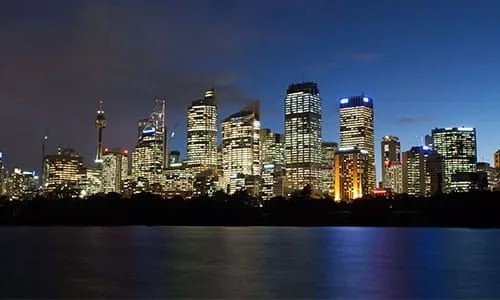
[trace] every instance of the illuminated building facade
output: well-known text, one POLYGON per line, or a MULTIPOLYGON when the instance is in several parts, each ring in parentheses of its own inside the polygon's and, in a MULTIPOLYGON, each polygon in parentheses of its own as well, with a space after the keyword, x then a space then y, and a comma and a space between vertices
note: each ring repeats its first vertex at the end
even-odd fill
POLYGON ((284 134, 274 133, 269 129, 261 129, 261 150, 262 180, 261 195, 263 200, 268 200, 273 197, 285 195, 285 169, 284 146, 284 134))
POLYGON ((12 173, 10 173, 6 181, 6 194, 9 198, 13 200, 24 199, 29 199, 34 195, 37 190, 37 186, 39 178, 34 171, 24 171, 18 168, 15 168, 12 173))
POLYGON ((469 190, 463 186, 468 185, 466 177, 471 177, 470 185, 473 189, 473 176, 465 175, 458 173, 476 173, 477 156, 476 139, 476 128, 454 127, 452 128, 437 128, 432 131, 434 146, 434 150, 443 157, 444 163, 444 172, 443 176, 444 182, 444 192, 461 192, 469 190))
POLYGON ((308 184, 314 189, 318 190, 321 165, 322 112, 321 105, 321 101, 317 84, 312 82, 291 84, 287 90, 287 95, 285 99, 285 154, 287 185, 287 194, 290 194, 297 190, 301 190, 308 184))
POLYGON ((444 168, 442 157, 435 151, 426 146, 416 146, 407 151, 403 152, 402 158, 403 170, 403 176, 404 192, 410 195, 419 196, 431 196, 442 192, 443 178, 443 166, 444 168))
POLYGON ((103 107, 103 102, 101 99, 99 110, 97 111, 97 115, 95 123, 96 128, 98 129, 98 139, 97 150, 96 154, 95 163, 99 163, 98 164, 102 163, 102 136, 103 130, 106 126, 106 120, 103 107))
POLYGON ((0 196, 6 195, 6 188, 7 174, 7 170, 5 169, 4 162, 3 152, 0 152, 0 196))
POLYGON ((333 198, 335 191, 335 171, 334 164, 335 154, 338 150, 338 146, 336 142, 323 142, 322 144, 321 165, 320 190, 323 195, 333 198))
POLYGON ((349 201, 366 196, 370 194, 369 185, 369 179, 368 175, 369 169, 369 162, 370 158, 367 150, 354 147, 347 148, 339 148, 335 155, 335 161, 334 165, 335 169, 335 201, 349 201))
POLYGON ((102 166, 97 166, 99 167, 95 167, 81 168, 79 176, 79 183, 78 183, 80 191, 79 197, 84 198, 93 195, 98 194, 103 192, 103 171, 102 166))
POLYGON ((387 174, 388 169, 393 165, 401 165, 401 151, 399 138, 394 136, 383 136, 381 143, 381 156, 382 184, 384 188, 390 188, 393 193, 395 192, 395 185, 400 184, 394 180, 394 172, 391 174, 387 174))
POLYGON ((43 188, 47 191, 75 190, 79 189, 79 175, 83 168, 83 158, 73 150, 68 148, 65 149, 59 148, 57 154, 45 156, 45 166, 44 171, 45 171, 43 188))
POLYGON ((168 164, 167 141, 165 122, 165 104, 164 100, 156 100, 155 104, 155 108, 149 119, 139 121, 139 136, 138 141, 132 155, 132 179, 136 182, 138 187, 146 191, 159 192, 164 183, 164 171, 168 164))
POLYGON ((403 170, 403 166, 401 162, 393 163, 389 166, 385 167, 384 182, 384 188, 389 190, 393 194, 400 194, 404 193, 404 183, 403 170))
POLYGON ((203 99, 192 102, 188 110, 187 131, 187 162, 188 166, 195 174, 209 170, 215 171, 217 163, 217 118, 218 114, 217 109, 215 93, 214 89, 206 91, 203 99))
POLYGON ((181 196, 186 199, 191 197, 193 193, 193 187, 194 179, 192 173, 187 169, 185 165, 180 162, 170 163, 170 165, 165 172, 165 196, 170 197, 177 196, 175 195, 181 196))
POLYGON ((497 189, 497 183, 498 173, 496 168, 492 167, 489 163, 485 162, 478 162, 477 165, 477 170, 479 182, 478 181, 479 189, 482 190, 486 190, 493 191, 497 189))
POLYGON ((128 163, 129 165, 128 156, 128 150, 122 149, 104 148, 102 170, 103 192, 106 193, 111 193, 109 192, 121 193, 123 185, 123 182, 127 179, 128 175, 128 163))
MULTIPOLYGON (((223 180, 226 186, 230 186, 227 190, 230 195, 240 189, 244 189, 247 185, 245 181, 253 176, 261 176, 260 151, 260 122, 258 106, 258 102, 245 107, 243 110, 228 117, 222 121, 222 158, 223 180)), ((258 189, 252 189, 256 194, 258 189)))
POLYGON ((368 193, 371 193, 375 187, 376 178, 375 175, 375 162, 374 139, 374 122, 373 99, 364 95, 340 99, 339 111, 340 113, 340 148, 353 147, 368 151, 368 193))

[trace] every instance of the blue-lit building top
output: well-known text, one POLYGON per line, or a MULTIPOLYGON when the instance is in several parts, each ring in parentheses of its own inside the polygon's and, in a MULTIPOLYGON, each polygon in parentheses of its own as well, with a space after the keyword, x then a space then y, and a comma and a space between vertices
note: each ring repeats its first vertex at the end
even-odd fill
POLYGON ((373 99, 370 97, 363 95, 359 96, 345 97, 339 100, 340 108, 352 107, 363 106, 368 107, 373 109, 373 99))

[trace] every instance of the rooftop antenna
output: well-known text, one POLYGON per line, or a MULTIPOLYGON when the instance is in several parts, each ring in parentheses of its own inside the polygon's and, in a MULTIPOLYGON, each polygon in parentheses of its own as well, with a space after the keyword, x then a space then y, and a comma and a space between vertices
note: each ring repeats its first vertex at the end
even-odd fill
POLYGON ((46 145, 48 138, 48 127, 45 132, 45 134, 42 138, 41 153, 42 158, 41 163, 40 186, 43 188, 44 183, 45 167, 46 146, 46 145))

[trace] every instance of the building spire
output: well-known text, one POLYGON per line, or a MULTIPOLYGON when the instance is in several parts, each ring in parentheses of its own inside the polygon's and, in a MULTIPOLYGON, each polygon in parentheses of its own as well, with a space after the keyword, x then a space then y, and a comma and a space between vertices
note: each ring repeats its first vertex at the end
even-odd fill
POLYGON ((95 163, 100 164, 102 163, 102 136, 103 130, 106 126, 106 120, 104 112, 103 103, 103 99, 99 100, 99 109, 98 109, 96 118, 95 125, 98 130, 98 136, 97 151, 96 156, 95 163))

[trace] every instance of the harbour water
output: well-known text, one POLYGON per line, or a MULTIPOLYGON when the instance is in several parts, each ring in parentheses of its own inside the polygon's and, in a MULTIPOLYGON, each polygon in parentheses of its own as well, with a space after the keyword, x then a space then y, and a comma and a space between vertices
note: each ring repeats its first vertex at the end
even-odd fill
POLYGON ((294 299, 300 298, 315 299, 457 299, 500 298, 500 230, 417 228, 385 228, 327 227, 307 228, 279 227, 140 227, 0 227, 0 298, 159 298, 294 299))

